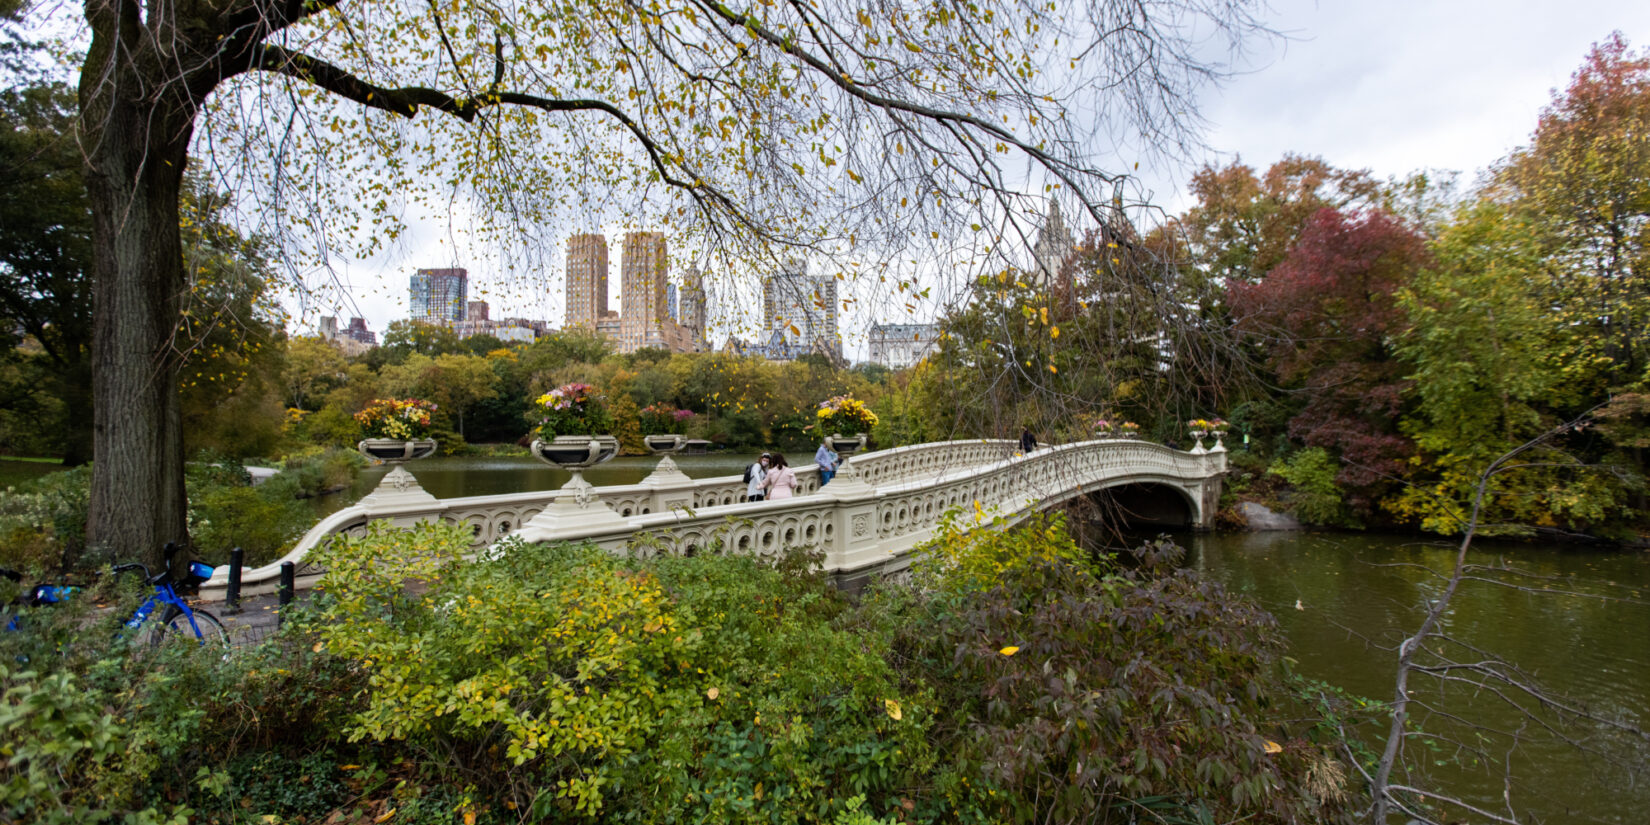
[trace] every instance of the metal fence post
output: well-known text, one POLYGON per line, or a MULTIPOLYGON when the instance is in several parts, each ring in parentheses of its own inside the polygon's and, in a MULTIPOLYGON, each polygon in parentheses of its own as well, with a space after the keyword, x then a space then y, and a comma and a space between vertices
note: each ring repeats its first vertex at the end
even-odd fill
POLYGON ((234 547, 230 554, 230 568, 225 600, 226 612, 230 614, 237 614, 241 612, 240 597, 244 552, 241 547, 234 547))
POLYGON ((282 562, 280 569, 280 574, 278 590, 278 612, 277 617, 278 623, 284 623, 285 611, 286 607, 292 603, 294 595, 295 583, 295 564, 291 562, 282 562))

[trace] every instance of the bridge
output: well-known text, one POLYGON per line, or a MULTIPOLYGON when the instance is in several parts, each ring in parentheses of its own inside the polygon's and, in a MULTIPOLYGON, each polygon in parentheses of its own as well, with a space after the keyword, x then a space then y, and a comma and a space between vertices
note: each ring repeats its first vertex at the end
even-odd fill
MULTIPOLYGON (((1224 445, 1184 452, 1144 441, 1105 439, 1045 447, 1023 456, 1014 441, 986 439, 929 443, 855 455, 845 462, 832 482, 821 488, 816 465, 797 467, 798 494, 790 499, 745 503, 745 484, 739 475, 693 480, 666 461, 639 484, 436 499, 408 480, 392 490, 383 488, 316 524, 281 561, 243 572, 243 595, 274 591, 282 562, 295 563, 298 588, 310 587, 325 572, 307 559, 310 551, 336 534, 362 535, 371 521, 384 520, 404 529, 429 520, 470 526, 476 550, 513 535, 527 541, 587 541, 615 551, 649 554, 712 551, 771 556, 790 546, 823 552, 825 569, 842 585, 856 588, 871 577, 896 572, 909 565, 909 552, 932 536, 942 515, 951 508, 980 508, 1010 524, 1077 498, 1107 490, 1129 502, 1129 509, 1150 513, 1154 522, 1206 527, 1211 525, 1228 461, 1224 445)), ((206 598, 221 598, 227 585, 227 567, 201 588, 206 598)))

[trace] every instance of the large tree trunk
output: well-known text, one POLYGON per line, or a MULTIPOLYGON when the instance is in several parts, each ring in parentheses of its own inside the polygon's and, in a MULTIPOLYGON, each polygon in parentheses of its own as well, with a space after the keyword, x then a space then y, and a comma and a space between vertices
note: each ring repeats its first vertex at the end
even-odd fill
POLYGON ((131 4, 87 3, 95 37, 81 77, 82 150, 86 158, 86 180, 93 213, 94 314, 92 355, 94 464, 87 535, 88 547, 122 559, 141 558, 154 564, 165 541, 188 544, 181 417, 177 388, 178 349, 172 345, 185 288, 179 226, 179 197, 195 109, 165 84, 166 69, 145 46, 146 35, 131 4))

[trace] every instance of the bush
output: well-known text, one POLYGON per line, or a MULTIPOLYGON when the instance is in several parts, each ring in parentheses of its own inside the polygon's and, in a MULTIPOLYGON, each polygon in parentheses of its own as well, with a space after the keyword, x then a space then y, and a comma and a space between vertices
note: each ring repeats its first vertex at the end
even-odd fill
POLYGON ((53 473, 16 487, 9 487, 0 494, 0 566, 23 570, 35 576, 58 571, 80 557, 85 548, 85 527, 89 497, 91 469, 89 465, 53 473))
POLYGON ((319 410, 305 417, 298 429, 305 439, 315 444, 344 449, 353 449, 355 445, 362 437, 360 425, 351 414, 336 405, 326 405, 319 410))
MULTIPOLYGON (((328 741, 360 690, 360 675, 318 648, 301 628, 294 628, 262 646, 239 649, 228 658, 189 644, 150 649, 120 626, 141 593, 129 578, 125 595, 114 610, 93 614, 91 593, 56 606, 29 610, 23 630, 0 635, 0 737, 8 758, 0 761, 0 822, 186 822, 189 808, 212 807, 231 777, 220 769, 259 747, 309 752, 328 741)), ((216 803, 226 810, 240 799, 223 797, 216 803)))
POLYGON ((908 777, 933 761, 924 739, 928 702, 896 682, 884 659, 886 636, 836 626, 853 611, 824 581, 799 569, 774 569, 748 558, 623 559, 596 548, 513 544, 486 561, 462 563, 471 535, 460 527, 425 526, 408 535, 373 526, 364 538, 336 540, 317 560, 328 568, 328 606, 318 625, 327 645, 370 672, 365 708, 345 728, 351 740, 404 743, 449 761, 438 770, 476 778, 485 797, 509 801, 534 818, 628 822, 820 822, 837 815, 850 795, 864 794, 880 807, 892 805, 908 777), (419 595, 408 579, 431 585, 419 595))
POLYGON ((302 498, 314 497, 344 489, 352 484, 366 465, 366 459, 352 448, 335 448, 322 451, 307 451, 289 455, 284 461, 281 472, 265 483, 282 481, 284 477, 290 477, 295 483, 295 497, 302 498))
POLYGON ((1276 661, 1280 642, 1271 616, 1184 571, 1151 577, 1174 562, 1176 547, 1159 541, 1135 553, 1142 569, 1099 578, 1068 559, 1076 549, 1044 523, 1017 540, 982 532, 943 538, 949 545, 921 562, 950 570, 997 570, 992 580, 942 572, 940 581, 980 586, 973 594, 945 588, 885 593, 877 598, 898 629, 893 656, 907 679, 932 688, 937 712, 933 748, 949 757, 934 778, 935 795, 918 808, 918 814, 996 822, 1132 821, 1147 806, 1163 816, 1208 816, 1215 821, 1320 822, 1351 820, 1338 795, 1308 793, 1306 764, 1333 758, 1310 744, 1298 744, 1302 757, 1273 757, 1259 731, 1282 691, 1276 661), (1009 560, 1002 551, 1016 542, 1031 551, 1009 560))
POLYGON ((252 487, 243 467, 228 461, 211 462, 199 461, 189 467, 189 490, 192 536, 200 558, 214 564, 226 563, 230 549, 240 546, 245 552, 245 565, 257 566, 277 560, 316 520, 313 509, 301 500, 349 485, 366 461, 353 451, 335 450, 303 454, 287 459, 282 470, 257 486, 252 487))
POLYGON ((1267 472, 1288 482, 1294 489, 1289 501, 1290 511, 1304 522, 1322 526, 1361 527, 1344 502, 1336 478, 1339 469, 1327 451, 1321 448, 1308 448, 1294 453, 1273 463, 1267 472))

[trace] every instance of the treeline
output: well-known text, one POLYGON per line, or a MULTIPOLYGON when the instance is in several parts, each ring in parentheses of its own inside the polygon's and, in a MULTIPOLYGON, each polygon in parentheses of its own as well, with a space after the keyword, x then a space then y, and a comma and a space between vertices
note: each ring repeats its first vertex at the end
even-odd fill
POLYGON ((528 344, 509 345, 487 334, 461 339, 445 328, 397 321, 389 327, 382 346, 350 360, 319 338, 296 338, 287 342, 280 374, 284 390, 284 420, 277 421, 270 411, 266 427, 272 445, 286 437, 323 444, 348 444, 360 436, 352 414, 375 397, 421 397, 437 403, 438 438, 450 453, 469 443, 524 443, 529 437, 531 399, 571 381, 593 384, 606 399, 622 444, 631 452, 643 452, 643 408, 663 405, 696 413, 685 421, 683 434, 732 448, 800 448, 818 439, 815 412, 820 401, 849 392, 863 398, 878 395, 887 382, 888 370, 872 366, 838 369, 823 357, 809 356, 788 363, 717 353, 675 354, 654 348, 618 355, 604 338, 577 329, 557 332, 528 344))

